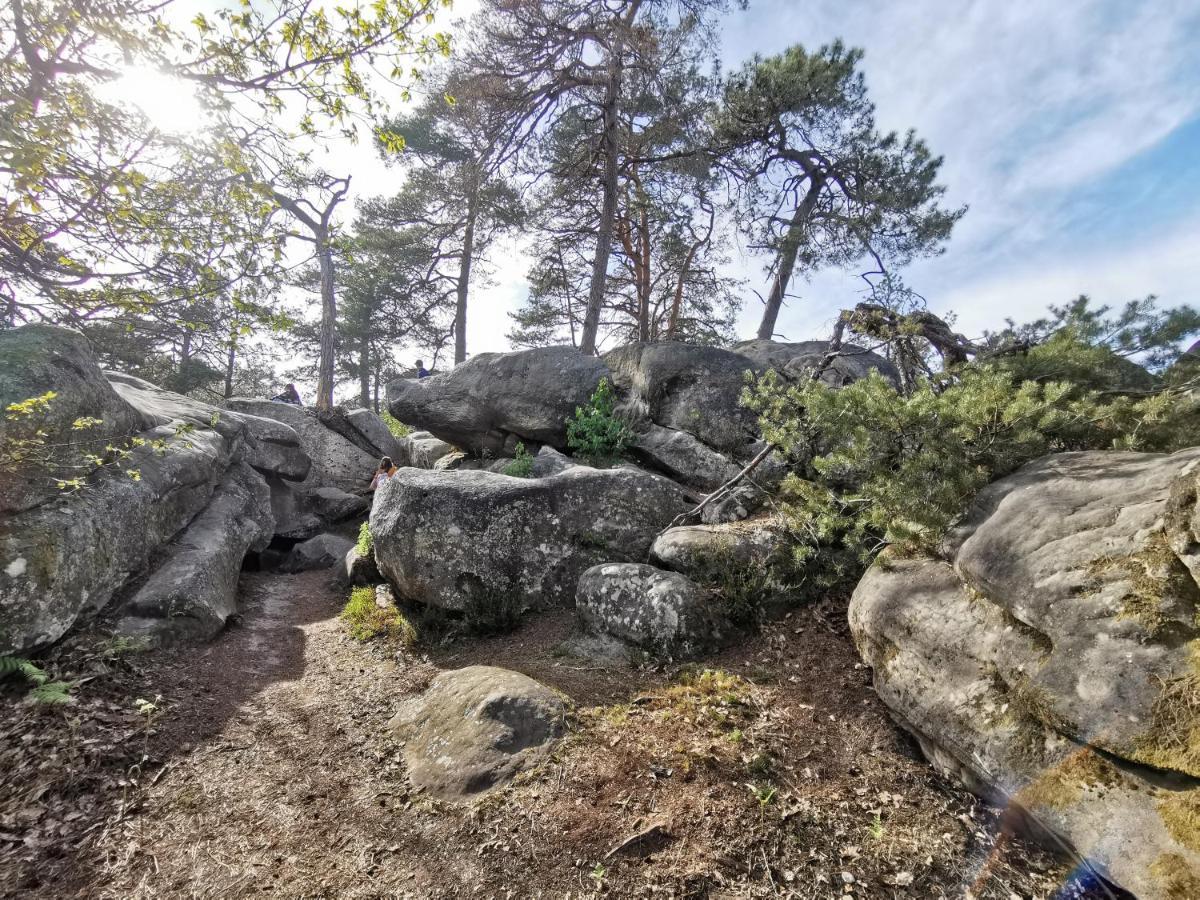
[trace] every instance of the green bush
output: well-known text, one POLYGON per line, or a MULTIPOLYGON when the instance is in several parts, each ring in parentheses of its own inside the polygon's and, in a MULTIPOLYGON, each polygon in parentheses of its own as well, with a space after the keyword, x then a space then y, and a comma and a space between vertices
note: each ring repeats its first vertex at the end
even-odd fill
POLYGON ((373 551, 373 537, 370 530, 369 522, 363 522, 360 526, 357 541, 355 547, 357 554, 361 557, 369 557, 373 551))
POLYGON ((620 458, 632 440, 632 433, 627 424, 615 414, 616 398, 608 379, 602 378, 587 405, 576 409, 575 417, 567 423, 567 445, 575 454, 596 465, 610 465, 620 458))
POLYGON ((406 647, 412 646, 418 638, 417 630, 398 608, 392 605, 382 606, 377 605, 375 590, 371 587, 357 587, 352 590, 350 597, 341 614, 350 634, 354 639, 365 642, 381 638, 390 641, 395 641, 406 647))
POLYGON ((533 466, 533 458, 527 451, 523 443, 518 441, 515 450, 515 458, 503 468, 502 473, 509 476, 523 478, 531 478, 533 466))
POLYGON ((380 414, 383 421, 395 438, 402 438, 407 436, 412 433, 413 429, 409 426, 396 419, 389 411, 385 410, 380 414))
MULTIPOLYGON (((1017 370, 1053 366, 1056 351, 1071 370, 1094 349, 1066 339, 1045 344, 1037 359, 964 365, 919 381, 906 396, 877 373, 838 390, 816 382, 787 383, 773 372, 751 382, 742 401, 759 415, 764 435, 793 461, 793 471, 783 483, 783 511, 797 541, 797 562, 818 562, 810 571, 830 585, 857 577, 863 564, 887 545, 902 553, 930 551, 984 485, 1049 452, 1092 449, 1173 450, 1196 442, 1197 400, 1192 393, 1175 391, 1128 396, 1102 393, 1075 381, 1020 380, 1017 370)), ((1107 384, 1113 369, 1109 366, 1100 375, 1107 384)))

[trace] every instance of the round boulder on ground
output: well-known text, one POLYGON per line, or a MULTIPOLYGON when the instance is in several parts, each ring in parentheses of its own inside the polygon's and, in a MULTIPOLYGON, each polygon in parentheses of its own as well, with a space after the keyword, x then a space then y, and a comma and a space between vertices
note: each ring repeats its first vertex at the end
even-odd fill
POLYGON ((473 666, 440 673, 423 695, 404 702, 388 726, 403 744, 411 783, 433 795, 448 799, 460 798, 487 791, 506 784, 519 773, 546 760, 564 729, 565 708, 562 699, 550 688, 522 674, 492 666, 473 666))
POLYGON ((629 563, 606 563, 589 568, 579 579, 576 596, 577 619, 585 634, 611 638, 659 657, 687 658, 718 645, 732 630, 714 594, 679 573, 664 571, 645 564, 629 563))

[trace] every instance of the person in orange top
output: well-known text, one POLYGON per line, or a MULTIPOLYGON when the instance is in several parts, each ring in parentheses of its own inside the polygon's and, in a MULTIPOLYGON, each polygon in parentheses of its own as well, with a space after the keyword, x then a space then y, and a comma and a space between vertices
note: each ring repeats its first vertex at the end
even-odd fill
POLYGON ((382 458, 379 466, 375 473, 370 485, 370 490, 374 491, 388 481, 398 470, 394 464, 390 457, 386 456, 382 458))

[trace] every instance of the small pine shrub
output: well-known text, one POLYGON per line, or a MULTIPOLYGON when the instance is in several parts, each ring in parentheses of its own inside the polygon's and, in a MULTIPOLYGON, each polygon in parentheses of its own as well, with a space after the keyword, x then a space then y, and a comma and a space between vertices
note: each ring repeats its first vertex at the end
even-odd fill
POLYGON ((414 429, 396 419, 389 411, 385 410, 380 414, 383 421, 394 437, 399 438, 407 437, 414 429))
POLYGON ((409 647, 415 643, 418 637, 417 631, 407 617, 395 606, 378 606, 375 591, 373 587, 359 587, 352 590, 350 597, 341 614, 351 637, 362 642, 383 639, 409 647))
POLYGON ((752 382, 742 401, 758 414, 764 436, 796 464, 783 484, 781 510, 798 542, 794 553, 798 564, 815 563, 819 580, 828 587, 856 580, 863 566, 887 545, 902 554, 930 552, 984 485, 1047 453, 1094 449, 1169 451, 1193 444, 1198 405, 1186 394, 1162 393, 1146 397, 1104 394, 1072 381, 1019 380, 1003 366, 970 364, 949 373, 919 380, 906 395, 877 373, 837 390, 818 382, 788 383, 771 372, 752 382))
POLYGON ((615 414, 616 396, 608 379, 602 378, 586 406, 577 407, 575 417, 567 423, 567 445, 575 454, 596 465, 611 465, 620 458, 632 440, 632 433, 627 424, 615 414))
POLYGON ((360 527, 357 540, 355 547, 356 553, 361 557, 370 557, 373 551, 373 537, 370 530, 369 522, 363 522, 360 527))
POLYGON ((518 441, 515 450, 515 458, 503 468, 502 473, 511 477, 528 478, 532 476, 533 458, 527 451, 523 443, 518 441))

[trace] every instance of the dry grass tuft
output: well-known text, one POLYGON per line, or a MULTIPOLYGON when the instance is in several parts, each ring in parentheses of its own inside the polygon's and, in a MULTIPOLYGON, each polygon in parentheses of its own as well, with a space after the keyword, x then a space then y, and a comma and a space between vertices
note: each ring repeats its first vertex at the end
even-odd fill
POLYGON ((1196 852, 1200 852, 1200 789, 1173 792, 1155 804, 1160 816, 1173 837, 1181 844, 1196 852))

